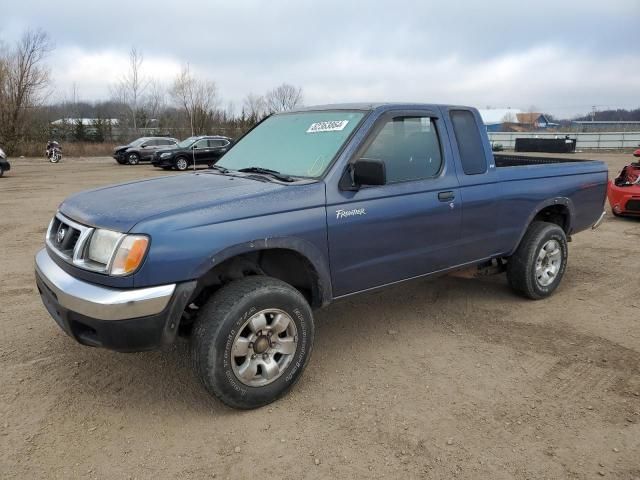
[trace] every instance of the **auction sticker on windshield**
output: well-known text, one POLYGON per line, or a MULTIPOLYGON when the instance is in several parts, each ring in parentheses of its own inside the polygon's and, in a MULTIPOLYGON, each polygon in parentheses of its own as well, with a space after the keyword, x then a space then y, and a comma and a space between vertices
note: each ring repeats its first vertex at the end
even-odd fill
POLYGON ((306 133, 317 133, 321 132, 342 131, 350 121, 346 120, 339 120, 337 121, 328 121, 318 122, 311 124, 306 133))

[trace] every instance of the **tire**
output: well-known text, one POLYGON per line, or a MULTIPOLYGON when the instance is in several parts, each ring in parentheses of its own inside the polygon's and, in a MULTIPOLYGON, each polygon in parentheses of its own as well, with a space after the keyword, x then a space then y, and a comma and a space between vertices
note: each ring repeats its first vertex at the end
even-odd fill
POLYGON ((2 177, 4 173, 4 171, 2 167, 0 165, 0 177, 2 177))
POLYGON ((240 409, 253 409, 269 404, 283 395, 297 382, 311 355, 314 335, 314 322, 310 306, 300 292, 282 281, 267 276, 251 276, 228 284, 215 293, 202 309, 192 332, 191 345, 193 362, 196 373, 208 391, 229 406, 240 409), (292 352, 285 354, 278 351, 292 352))
POLYGON ((183 157, 179 157, 176 161, 175 167, 176 165, 177 170, 182 171, 186 171, 189 166, 188 161, 183 157))
POLYGON ((127 155, 127 163, 130 165, 138 165, 140 161, 140 158, 138 154, 136 153, 131 153, 127 155))
POLYGON ((530 225, 515 253, 509 258, 507 266, 507 277, 510 285, 515 291, 528 298, 536 300, 548 297, 554 292, 560 283, 565 272, 568 258, 568 247, 565 233, 557 224, 536 221, 530 225))

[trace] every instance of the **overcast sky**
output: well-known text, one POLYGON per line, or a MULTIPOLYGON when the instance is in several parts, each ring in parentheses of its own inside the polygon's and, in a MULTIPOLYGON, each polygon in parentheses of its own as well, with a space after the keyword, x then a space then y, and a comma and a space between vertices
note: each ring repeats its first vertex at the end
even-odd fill
POLYGON ((237 110, 247 92, 261 93, 285 81, 303 87, 305 104, 353 101, 418 101, 527 109, 531 106, 563 117, 590 111, 592 107, 640 107, 640 0, 538 0, 534 2, 511 0, 460 1, 304 0, 243 1, 183 0, 179 2, 116 0, 98 2, 83 0, 40 1, 30 0, 4 0, 0 22, 0 39, 13 43, 25 28, 41 27, 50 33, 56 47, 49 60, 54 67, 54 100, 70 98, 74 82, 82 100, 107 99, 110 86, 126 67, 128 50, 134 45, 145 54, 144 73, 169 85, 183 63, 189 63, 192 73, 215 80, 224 106, 233 101, 237 110))

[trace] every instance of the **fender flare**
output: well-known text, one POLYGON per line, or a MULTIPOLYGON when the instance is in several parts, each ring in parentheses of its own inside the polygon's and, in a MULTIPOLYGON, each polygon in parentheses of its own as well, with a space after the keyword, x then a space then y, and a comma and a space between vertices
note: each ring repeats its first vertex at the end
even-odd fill
POLYGON ((575 208, 571 199, 567 197, 553 197, 555 198, 546 199, 538 204, 532 211, 518 237, 518 241, 508 255, 511 256, 516 251, 533 220, 543 209, 552 206, 562 206, 566 207, 569 213, 567 221, 567 236, 572 232, 572 222, 575 212, 575 208))
POLYGON ((244 254, 276 249, 291 250, 306 259, 315 271, 317 278, 317 282, 319 301, 322 306, 328 305, 332 299, 332 288, 330 272, 325 255, 312 243, 296 237, 279 237, 273 238, 267 237, 240 243, 215 252, 208 256, 206 261, 201 264, 196 268, 193 278, 200 278, 216 266, 231 258, 244 254))

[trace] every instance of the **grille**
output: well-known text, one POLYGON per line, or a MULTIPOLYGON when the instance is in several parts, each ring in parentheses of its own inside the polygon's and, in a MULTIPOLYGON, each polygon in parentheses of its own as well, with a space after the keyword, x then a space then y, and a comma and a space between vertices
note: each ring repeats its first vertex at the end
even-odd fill
POLYGON ((625 210, 631 211, 640 212, 640 199, 630 199, 626 204, 625 210))
POLYGON ((78 258, 83 252, 85 244, 93 229, 78 224, 68 219, 61 214, 57 214, 52 221, 47 233, 46 243, 52 250, 67 261, 73 261, 74 258, 78 258))

